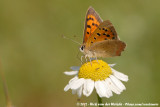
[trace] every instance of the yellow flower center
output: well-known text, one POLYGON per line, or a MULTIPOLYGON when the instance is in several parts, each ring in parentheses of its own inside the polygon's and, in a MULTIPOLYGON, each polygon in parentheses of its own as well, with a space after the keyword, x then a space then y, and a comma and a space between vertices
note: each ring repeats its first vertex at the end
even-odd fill
POLYGON ((94 60, 90 62, 87 62, 80 67, 78 77, 80 78, 91 79, 95 81, 102 80, 104 80, 112 74, 112 72, 110 66, 105 62, 101 60, 94 60))

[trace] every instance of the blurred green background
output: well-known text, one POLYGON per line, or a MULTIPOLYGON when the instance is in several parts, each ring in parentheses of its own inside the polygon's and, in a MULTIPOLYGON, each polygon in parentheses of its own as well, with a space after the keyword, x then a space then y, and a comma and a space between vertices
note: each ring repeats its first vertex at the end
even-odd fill
MULTIPOLYGON (((2 65, 1 66, 6 78, 10 96, 14 106, 17 107, 72 107, 76 106, 77 99, 77 95, 72 95, 70 91, 66 92, 62 91, 64 87, 72 77, 66 76, 62 73, 67 70, 70 70, 70 66, 79 66, 81 63, 77 56, 79 49, 79 45, 76 44, 69 40, 63 39, 61 36, 62 34, 79 42, 82 43, 85 14, 89 6, 92 6, 99 14, 103 20, 110 19, 122 41, 127 42, 127 49, 123 52, 121 57, 109 58, 105 58, 103 59, 109 63, 116 63, 115 69, 129 76, 129 81, 125 83, 127 90, 120 95, 113 94, 115 95, 109 99, 103 98, 103 102, 120 102, 124 103, 128 102, 133 103, 160 103, 160 69, 160 26, 160 0, 83 0, 10 0, 0 0, 0 57, 2 65)), ((2 80, 0 80, 0 107, 4 107, 6 105, 3 87, 2 86, 2 80)), ((82 102, 97 102, 95 91, 88 98, 83 96, 81 99, 82 102)))

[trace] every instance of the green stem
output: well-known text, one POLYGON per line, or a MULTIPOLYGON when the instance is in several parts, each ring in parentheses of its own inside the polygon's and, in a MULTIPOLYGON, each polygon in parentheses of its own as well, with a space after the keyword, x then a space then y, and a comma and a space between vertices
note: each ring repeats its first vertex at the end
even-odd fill
POLYGON ((0 76, 2 79, 3 86, 6 99, 6 104, 7 102, 6 107, 13 107, 9 96, 8 89, 6 81, 4 74, 3 70, 2 72, 1 61, 0 64, 0 76))
POLYGON ((101 105, 102 103, 102 98, 98 96, 100 95, 97 94, 98 103, 101 104, 98 106, 100 107, 104 107, 101 105))

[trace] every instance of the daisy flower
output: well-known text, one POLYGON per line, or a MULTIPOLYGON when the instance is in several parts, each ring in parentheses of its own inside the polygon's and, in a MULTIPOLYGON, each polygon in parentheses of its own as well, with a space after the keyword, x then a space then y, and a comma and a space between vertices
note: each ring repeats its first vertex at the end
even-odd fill
POLYGON ((81 67, 72 67, 70 68, 74 71, 68 71, 64 72, 64 74, 69 75, 75 75, 74 78, 72 78, 66 86, 65 85, 64 91, 69 91, 67 90, 71 89, 73 94, 76 94, 77 92, 78 97, 81 97, 83 92, 83 95, 88 96, 86 97, 90 96, 94 89, 95 88, 97 93, 99 96, 100 97, 104 97, 108 98, 112 96, 113 96, 113 92, 117 94, 119 94, 124 90, 126 90, 126 88, 121 81, 123 81, 127 82, 128 80, 128 76, 124 74, 119 72, 112 68, 115 64, 108 64, 105 62, 101 60, 92 60, 94 61, 84 63, 81 67))

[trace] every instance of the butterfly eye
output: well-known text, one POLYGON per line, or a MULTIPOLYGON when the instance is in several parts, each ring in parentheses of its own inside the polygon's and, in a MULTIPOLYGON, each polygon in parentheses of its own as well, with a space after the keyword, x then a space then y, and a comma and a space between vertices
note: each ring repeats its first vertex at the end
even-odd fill
POLYGON ((86 46, 82 45, 80 48, 80 51, 83 52, 84 51, 84 47, 86 46))

